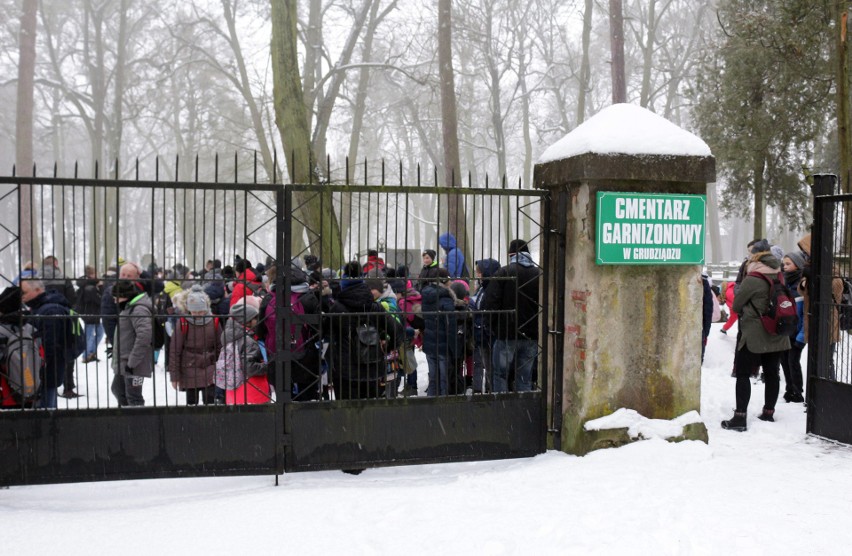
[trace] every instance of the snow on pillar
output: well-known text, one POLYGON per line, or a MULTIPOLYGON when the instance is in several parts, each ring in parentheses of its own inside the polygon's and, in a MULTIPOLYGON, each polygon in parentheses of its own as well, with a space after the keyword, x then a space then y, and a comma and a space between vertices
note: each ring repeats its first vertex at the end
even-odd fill
MULTIPOLYGON (((551 331, 558 341, 548 360, 559 361, 557 349, 562 348, 562 385, 551 381, 557 374, 550 370, 551 384, 562 391, 561 448, 574 455, 622 443, 627 434, 613 435, 605 432, 584 430, 584 424, 627 407, 650 419, 673 419, 700 408, 702 297, 701 270, 704 260, 706 183, 715 182, 715 161, 708 146, 699 138, 641 107, 618 103, 598 113, 545 151, 534 170, 535 186, 551 190, 550 227, 564 234, 545 248, 544 261, 563 261, 564 287, 555 292, 561 280, 550 280, 551 291, 542 293, 552 312, 561 301, 564 310, 563 329, 551 331)), ((706 429, 700 424, 685 427, 685 436, 706 439, 706 429)))

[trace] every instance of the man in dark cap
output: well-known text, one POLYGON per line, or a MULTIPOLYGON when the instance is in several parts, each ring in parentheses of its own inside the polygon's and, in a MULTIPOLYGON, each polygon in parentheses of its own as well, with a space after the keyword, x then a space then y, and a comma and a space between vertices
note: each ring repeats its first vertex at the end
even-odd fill
POLYGON ((514 311, 510 313, 491 314, 491 330, 495 337, 492 352, 493 393, 509 391, 508 379, 514 360, 514 391, 528 391, 532 389, 532 367, 538 352, 539 279, 542 270, 532 261, 526 241, 515 239, 509 245, 509 264, 500 268, 489 282, 482 305, 484 311, 514 311))
MULTIPOLYGON (((154 311, 151 298, 145 293, 144 285, 139 281, 131 279, 121 279, 114 287, 112 291, 119 313, 115 330, 112 366, 115 374, 111 387, 111 391, 118 401, 120 406, 143 406, 145 402, 142 392, 143 378, 152 376, 154 367, 153 322, 154 311)), ((128 271, 122 266, 121 275, 128 275, 128 271)))

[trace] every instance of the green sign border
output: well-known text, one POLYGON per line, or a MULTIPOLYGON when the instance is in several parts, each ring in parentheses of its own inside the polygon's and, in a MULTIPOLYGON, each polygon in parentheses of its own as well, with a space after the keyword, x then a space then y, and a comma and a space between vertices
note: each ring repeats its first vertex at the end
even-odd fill
MULTIPOLYGON (((643 193, 631 192, 598 191, 596 195, 596 224, 595 253, 597 265, 663 265, 667 266, 684 265, 704 265, 706 256, 706 195, 696 194, 643 193), (681 199, 688 199, 692 201, 700 201, 702 208, 702 231, 700 238, 701 259, 669 261, 655 260, 632 260, 604 261, 601 257, 602 235, 602 228, 604 221, 600 218, 603 200, 608 196, 650 198, 681 199)), ((626 244, 632 247, 638 246, 638 244, 626 244)))

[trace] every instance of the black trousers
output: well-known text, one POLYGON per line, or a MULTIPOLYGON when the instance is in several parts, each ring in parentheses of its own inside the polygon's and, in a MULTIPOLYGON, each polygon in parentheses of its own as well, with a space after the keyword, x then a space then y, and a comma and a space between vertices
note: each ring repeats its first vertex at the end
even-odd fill
POLYGON ((778 397, 780 386, 779 368, 782 355, 786 354, 786 351, 757 354, 750 352, 746 346, 736 352, 735 358, 736 380, 736 412, 746 412, 751 396, 751 376, 756 373, 758 368, 763 367, 765 386, 765 394, 764 409, 774 410, 778 397))
POLYGON ((788 394, 802 394, 803 390, 803 372, 801 364, 801 355, 805 345, 793 340, 791 349, 783 354, 781 360, 781 365, 783 369, 785 380, 785 392, 788 394))

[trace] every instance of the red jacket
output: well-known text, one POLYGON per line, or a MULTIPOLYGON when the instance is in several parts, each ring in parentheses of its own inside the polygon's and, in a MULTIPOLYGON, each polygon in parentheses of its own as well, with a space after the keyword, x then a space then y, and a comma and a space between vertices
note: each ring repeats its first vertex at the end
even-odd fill
POLYGON ((251 284, 257 289, 264 287, 251 269, 247 269, 242 273, 240 274, 234 282, 234 288, 230 300, 230 306, 234 305, 240 300, 249 295, 254 295, 251 288, 247 288, 247 284, 251 284))

